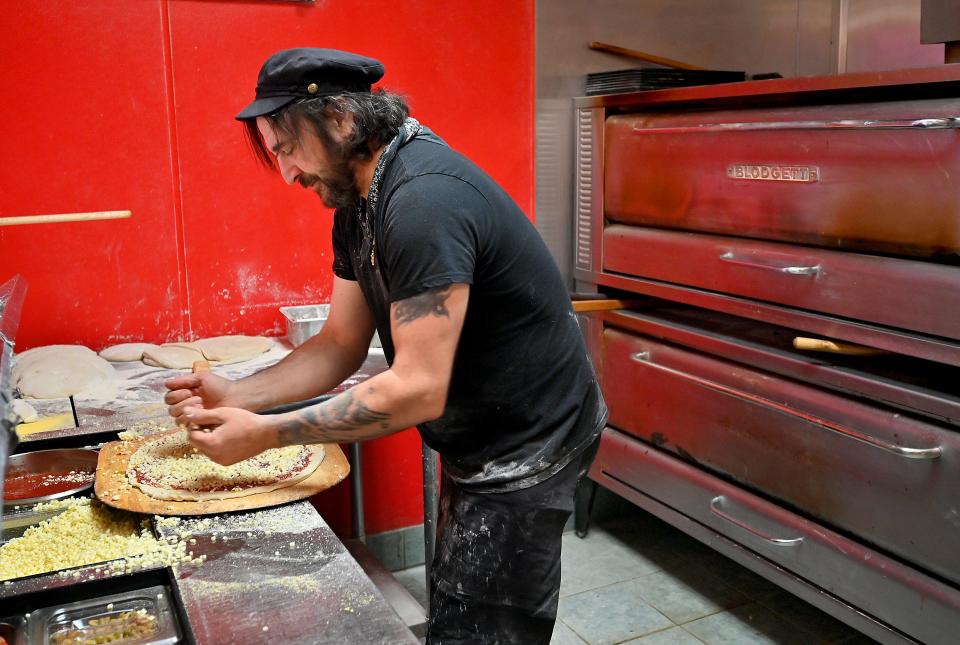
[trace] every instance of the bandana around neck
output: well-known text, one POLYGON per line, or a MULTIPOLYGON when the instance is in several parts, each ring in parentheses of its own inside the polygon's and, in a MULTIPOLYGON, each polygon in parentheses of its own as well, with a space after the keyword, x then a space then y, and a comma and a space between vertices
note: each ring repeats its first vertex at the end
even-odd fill
POLYGON ((400 128, 399 132, 384 148, 375 168, 368 193, 368 212, 375 212, 379 197, 379 192, 382 182, 383 173, 386 167, 395 156, 398 150, 404 145, 422 132, 423 127, 415 118, 407 118, 400 128))
POLYGON ((361 252, 365 255, 369 249, 369 259, 372 267, 376 265, 376 242, 370 222, 370 218, 377 208, 384 170, 394 158, 401 147, 422 132, 423 127, 416 119, 407 118, 400 128, 399 132, 384 148, 378 160, 370 185, 365 203, 361 201, 357 208, 357 215, 364 238, 364 247, 361 252))

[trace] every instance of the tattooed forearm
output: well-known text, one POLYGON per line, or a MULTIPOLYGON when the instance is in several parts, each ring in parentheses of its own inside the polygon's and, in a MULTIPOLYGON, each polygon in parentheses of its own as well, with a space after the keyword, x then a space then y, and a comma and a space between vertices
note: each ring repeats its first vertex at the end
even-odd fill
POLYGON ((439 317, 449 317, 449 312, 446 306, 446 301, 450 295, 451 287, 449 286, 440 287, 398 302, 394 303, 394 313, 398 325, 403 325, 424 317, 431 315, 439 317))
POLYGON ((278 430, 278 439, 281 446, 298 444, 331 442, 352 442, 379 436, 389 429, 390 414, 371 409, 355 394, 352 389, 324 403, 292 413, 294 417, 280 426, 278 430))

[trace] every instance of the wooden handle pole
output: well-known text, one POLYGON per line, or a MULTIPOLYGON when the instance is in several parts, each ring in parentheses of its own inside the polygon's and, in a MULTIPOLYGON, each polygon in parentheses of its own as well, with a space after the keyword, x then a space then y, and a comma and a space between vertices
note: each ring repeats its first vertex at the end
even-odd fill
POLYGON ((0 226, 7 226, 52 223, 103 220, 131 218, 132 212, 128 210, 123 211, 108 211, 75 213, 42 215, 7 217, 0 217, 0 226))
POLYGON ((793 341, 793 345, 796 349, 850 355, 880 355, 890 353, 884 350, 845 342, 803 337, 795 337, 793 341))
POLYGON ((574 312, 579 313, 583 313, 631 308, 639 305, 643 302, 639 300, 599 299, 595 300, 579 300, 572 303, 574 312))
POLYGON ((656 64, 676 69, 695 71, 706 70, 707 68, 697 66, 667 58, 658 56, 635 50, 597 41, 589 42, 589 48, 597 51, 601 51, 656 64))

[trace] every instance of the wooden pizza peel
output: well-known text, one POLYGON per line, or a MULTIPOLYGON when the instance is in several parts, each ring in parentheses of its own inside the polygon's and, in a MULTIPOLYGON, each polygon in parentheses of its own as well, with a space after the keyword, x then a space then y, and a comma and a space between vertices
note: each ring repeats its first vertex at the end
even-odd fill
POLYGON ((95 494, 100 501, 112 507, 147 514, 178 516, 203 515, 268 507, 306 498, 333 486, 346 478, 350 470, 349 464, 343 452, 336 443, 322 444, 326 454, 319 467, 307 478, 291 486, 269 492, 229 499, 197 502, 161 500, 148 496, 128 483, 126 472, 130 456, 147 440, 181 431, 174 430, 131 440, 105 443, 99 453, 95 483, 95 494))

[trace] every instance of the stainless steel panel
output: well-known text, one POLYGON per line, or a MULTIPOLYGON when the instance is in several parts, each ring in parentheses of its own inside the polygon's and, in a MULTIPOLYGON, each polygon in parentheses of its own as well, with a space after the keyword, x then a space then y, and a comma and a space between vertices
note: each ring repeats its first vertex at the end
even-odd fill
POLYGON ((604 230, 604 267, 606 271, 648 278, 752 298, 952 339, 960 339, 960 268, 924 262, 855 254, 726 237, 614 225, 604 230))
POLYGON ((603 155, 604 127, 603 113, 601 109, 577 109, 577 117, 575 197, 575 244, 574 263, 576 268, 587 270, 599 270, 602 244, 603 180, 600 161, 603 155))
MULTIPOLYGON (((572 280, 571 274, 573 267, 573 233, 575 225, 572 213, 574 200, 572 195, 574 179, 575 134, 573 110, 569 99, 543 98, 538 97, 536 104, 536 117, 534 139, 536 167, 534 180, 535 212, 535 225, 559 267, 567 284, 572 280)), ((583 90, 571 90, 570 95, 580 94, 583 90)), ((538 94, 543 89, 538 85, 538 94)))
POLYGON ((942 43, 952 41, 960 41, 960 0, 921 0, 920 16, 921 42, 926 43, 942 43))
POLYGON ((604 333, 603 379, 605 397, 610 410, 610 425, 625 431, 782 501, 831 525, 853 532, 870 542, 960 584, 960 560, 955 547, 960 538, 960 433, 759 371, 608 328, 604 333))
POLYGON ((960 252, 960 144, 960 99, 714 111, 653 112, 609 117, 605 131, 605 213, 611 221, 887 253, 956 258, 960 252))
MULTIPOLYGON (((733 540, 776 566, 794 572, 827 593, 846 600, 865 614, 864 618, 880 621, 927 644, 953 643, 960 623, 960 591, 812 521, 806 519, 610 428, 603 433, 600 449, 591 470, 591 478, 601 482, 610 481, 632 491, 636 496, 653 500, 688 517, 696 527, 703 526, 733 540)), ((870 635, 886 643, 910 642, 897 632, 870 629, 870 635)), ((838 618, 849 619, 838 612, 838 618)), ((865 620, 856 625, 863 628, 865 620)))
POLYGON ((845 71, 890 70, 941 64, 944 60, 943 45, 921 43, 921 0, 846 0, 849 5, 846 35, 845 71))

